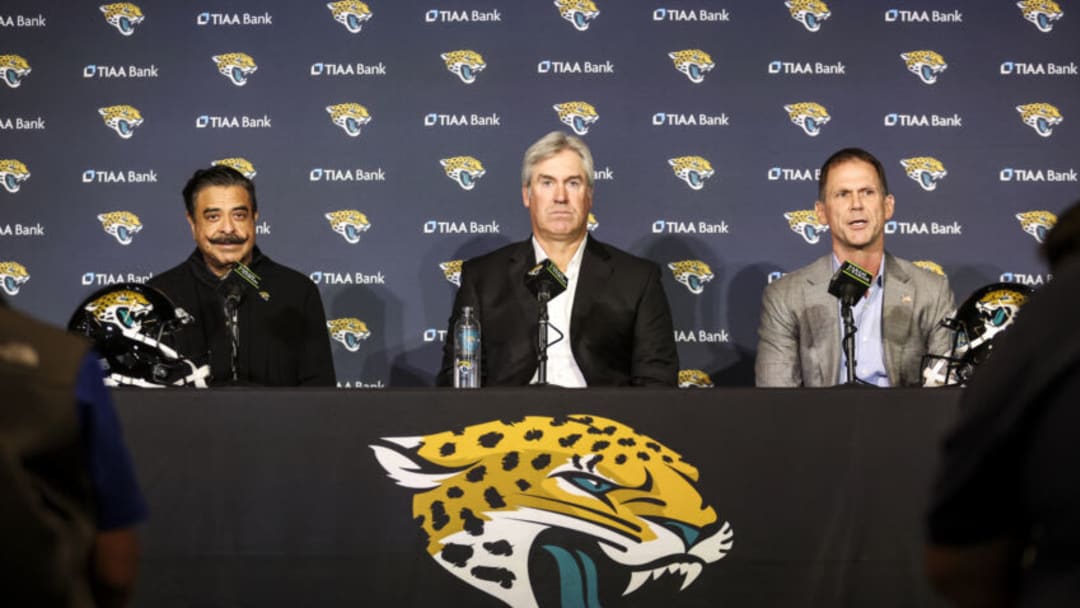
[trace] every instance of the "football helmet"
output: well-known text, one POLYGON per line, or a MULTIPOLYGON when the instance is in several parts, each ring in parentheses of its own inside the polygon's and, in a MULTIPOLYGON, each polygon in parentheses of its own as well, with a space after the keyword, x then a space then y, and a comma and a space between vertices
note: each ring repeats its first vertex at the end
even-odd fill
POLYGON ((90 338, 107 372, 105 383, 109 386, 140 386, 144 387, 183 386, 206 387, 209 374, 208 365, 198 366, 164 343, 165 338, 181 327, 195 320, 181 308, 176 307, 166 295, 151 286, 134 283, 119 283, 95 291, 78 306, 68 324, 68 331, 90 338))
POLYGON ((923 386, 933 387, 965 384, 970 378, 975 368, 989 356, 993 346, 993 340, 1015 322, 1019 310, 1035 290, 1027 285, 1010 282, 999 282, 982 287, 972 294, 951 316, 942 320, 941 324, 952 332, 951 352, 947 355, 929 354, 923 358, 923 386))

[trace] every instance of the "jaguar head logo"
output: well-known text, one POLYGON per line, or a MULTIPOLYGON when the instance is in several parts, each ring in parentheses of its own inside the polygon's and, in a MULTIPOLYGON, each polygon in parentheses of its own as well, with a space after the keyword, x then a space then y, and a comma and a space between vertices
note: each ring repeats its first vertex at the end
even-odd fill
POLYGON ((822 234, 829 230, 829 225, 820 222, 814 209, 800 210, 786 212, 783 214, 788 223, 791 230, 802 237, 808 244, 815 244, 819 242, 822 234))
POLYGON ((712 177, 715 173, 714 169, 709 161, 699 156, 683 156, 667 160, 677 178, 683 181, 691 188, 695 190, 701 190, 708 179, 712 177))
POLYGON ((325 107, 330 115, 332 122, 343 129, 348 136, 352 137, 356 137, 360 135, 362 126, 368 124, 372 119, 367 109, 359 103, 343 103, 325 107))
POLYGON ((23 78, 31 73, 31 67, 24 57, 13 54, 0 55, 0 79, 11 88, 16 88, 20 86, 23 78))
POLYGON ((439 566, 475 588, 512 606, 534 608, 546 603, 534 587, 534 580, 558 581, 557 597, 549 599, 563 606, 597 606, 634 593, 653 580, 678 576, 684 590, 709 566, 723 558, 733 547, 733 530, 702 497, 697 488, 698 470, 665 445, 616 421, 582 414, 561 418, 530 416, 514 421, 494 421, 422 436, 387 437, 371 447, 378 461, 397 484, 412 491, 412 514, 427 540, 426 551, 439 566))
POLYGON ((929 272, 942 276, 947 276, 940 264, 929 260, 921 260, 917 261, 912 261, 913 265, 929 272))
POLYGON ((372 14, 367 4, 356 0, 341 0, 343 1, 331 2, 326 5, 332 13, 333 18, 344 26, 351 33, 355 34, 360 32, 364 23, 372 18, 372 14))
POLYGON ((935 190, 939 181, 947 175, 946 169, 940 161, 932 157, 912 157, 914 158, 902 159, 899 161, 904 168, 907 176, 918 183, 923 190, 930 191, 935 190))
POLYGON ((124 36, 129 36, 133 34, 135 26, 143 22, 145 18, 140 8, 133 3, 114 3, 99 6, 99 10, 103 13, 105 21, 110 25, 114 27, 124 36))
POLYGON ((939 75, 946 70, 948 66, 943 57, 937 52, 930 50, 919 50, 902 53, 900 56, 905 63, 907 69, 919 77, 923 83, 932 85, 936 82, 939 75))
POLYGON ((460 287, 461 283, 461 273, 463 260, 457 259, 439 263, 439 267, 443 271, 445 279, 456 286, 460 287))
POLYGON ((812 102, 802 102, 783 106, 788 115, 792 123, 802 128, 807 135, 812 136, 816 136, 821 132, 821 128, 830 121, 831 118, 826 109, 818 103, 812 102))
POLYGON ((141 231, 143 227, 138 217, 133 213, 126 211, 115 211, 101 214, 96 217, 102 224, 103 230, 108 234, 116 238, 117 242, 125 246, 131 243, 135 234, 141 231))
POLYGON ((253 164, 245 158, 239 157, 232 157, 212 161, 211 166, 225 166, 233 169, 240 173, 250 180, 256 176, 257 172, 253 164))
POLYGON ((15 159, 0 159, 0 183, 7 192, 15 193, 20 190, 22 182, 25 182, 31 175, 26 165, 20 161, 15 159))
POLYGON ((591 232, 596 229, 599 225, 598 221, 594 214, 590 212, 587 216, 587 221, 586 223, 587 231, 591 232))
POLYGON ((329 221, 331 228, 342 236, 348 243, 353 244, 359 242, 361 234, 371 228, 371 224, 365 214, 357 210, 351 209, 333 211, 325 214, 325 218, 329 221))
POLYGON ((557 8, 561 17, 569 22, 579 31, 586 31, 591 23, 599 14, 599 10, 592 0, 555 0, 554 4, 557 8))
POLYGON ((1047 33, 1051 31, 1055 22, 1063 16, 1063 12, 1057 3, 1051 0, 1025 0, 1017 2, 1016 6, 1021 9, 1024 18, 1034 24, 1040 32, 1047 33))
POLYGON ((989 292, 975 303, 975 307, 984 327, 984 332, 980 335, 984 341, 993 339, 996 334, 1004 330, 1015 321, 1019 310, 1027 300, 1027 295, 1014 289, 998 289, 989 292))
POLYGON ((114 325, 126 332, 137 332, 141 330, 143 321, 149 313, 153 311, 153 306, 143 294, 131 290, 122 289, 111 291, 85 305, 85 310, 91 313, 101 324, 114 325))
POLYGON ((30 278, 28 271, 22 264, 12 261, 0 262, 0 289, 9 296, 14 296, 18 294, 21 288, 30 278))
POLYGON ((702 370, 694 369, 683 369, 678 371, 678 388, 713 388, 714 385, 709 375, 702 370))
POLYGON ((817 32, 820 28, 822 23, 830 17, 831 13, 827 5, 820 0, 789 0, 784 3, 789 10, 792 18, 803 25, 809 32, 817 32))
POLYGON ((139 110, 129 105, 115 105, 102 108, 98 110, 103 119, 105 125, 116 132, 121 138, 128 139, 133 135, 134 129, 140 126, 144 120, 139 110))
POLYGON ((468 84, 475 82, 477 76, 482 70, 486 68, 486 64, 482 56, 477 52, 470 50, 456 50, 440 54, 445 63, 447 70, 459 77, 463 83, 468 84))
POLYGON ((446 158, 439 161, 444 170, 446 176, 452 180, 465 190, 472 190, 475 186, 477 182, 486 172, 481 162, 472 156, 456 156, 454 157, 446 158))
POLYGON ((668 264, 669 269, 673 272, 675 280, 686 287, 691 293, 697 295, 702 293, 706 283, 714 279, 714 275, 707 264, 699 260, 684 260, 673 262, 668 264))
POLYGON ((1015 107, 1020 114, 1023 122, 1034 129, 1041 137, 1049 137, 1053 131, 1053 127, 1059 124, 1063 121, 1063 117, 1057 107, 1047 103, 1032 103, 1015 107))
POLYGON ((365 322, 355 318, 340 318, 327 321, 328 330, 332 338, 342 344, 350 352, 355 352, 359 350, 360 346, 360 342, 369 338, 371 334, 365 322))
POLYGON ((247 84, 248 79, 258 68, 253 58, 248 54, 241 52, 234 52, 211 56, 212 61, 215 63, 218 71, 232 83, 237 86, 243 86, 247 84))
POLYGON ((589 103, 582 101, 572 101, 554 105, 553 107, 557 114, 560 121, 570 127, 577 135, 582 136, 586 135, 591 125, 597 121, 599 117, 594 107, 589 103))
POLYGON ((702 50, 694 49, 678 51, 668 53, 669 58, 673 60, 675 69, 687 76, 690 81, 696 84, 703 82, 706 73, 714 69, 715 65, 710 55, 702 50))
POLYGON ((1022 229, 1033 237, 1040 244, 1044 242, 1047 235, 1052 228, 1056 225, 1057 219, 1056 215, 1048 211, 1042 210, 1037 210, 1018 213, 1015 217, 1020 221, 1022 229))

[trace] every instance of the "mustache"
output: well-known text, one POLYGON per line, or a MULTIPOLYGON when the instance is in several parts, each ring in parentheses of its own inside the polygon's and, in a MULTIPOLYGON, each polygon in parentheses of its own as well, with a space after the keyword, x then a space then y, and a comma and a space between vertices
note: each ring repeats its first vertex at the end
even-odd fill
POLYGON ((244 236, 232 234, 234 235, 221 235, 209 239, 209 243, 220 245, 229 245, 242 244, 247 242, 248 238, 244 236))

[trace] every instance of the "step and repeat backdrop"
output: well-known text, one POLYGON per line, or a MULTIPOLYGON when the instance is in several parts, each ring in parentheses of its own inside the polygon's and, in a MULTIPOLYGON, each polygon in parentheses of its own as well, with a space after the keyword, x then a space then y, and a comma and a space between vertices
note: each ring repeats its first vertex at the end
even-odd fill
POLYGON ((867 148, 884 162, 898 203, 885 240, 890 251, 948 276, 960 301, 981 285, 1004 279, 1039 285, 1051 279, 1035 250, 1060 211, 1080 196, 1080 14, 1071 0, 918 1, 814 0, 511 0, 234 1, 113 3, 5 0, 0 10, 0 285, 14 306, 61 324, 87 294, 109 283, 144 280, 181 262, 194 248, 179 192, 195 168, 227 163, 253 178, 259 193, 258 244, 267 255, 308 275, 319 286, 329 320, 355 320, 360 341, 332 342, 341 387, 430 385, 438 365, 461 260, 529 236, 528 216, 521 204, 520 164, 525 147, 550 130, 570 130, 586 139, 597 161, 592 236, 655 261, 663 270, 686 384, 751 384, 761 291, 769 281, 826 253, 831 236, 812 214, 818 167, 832 151, 851 145, 867 148))

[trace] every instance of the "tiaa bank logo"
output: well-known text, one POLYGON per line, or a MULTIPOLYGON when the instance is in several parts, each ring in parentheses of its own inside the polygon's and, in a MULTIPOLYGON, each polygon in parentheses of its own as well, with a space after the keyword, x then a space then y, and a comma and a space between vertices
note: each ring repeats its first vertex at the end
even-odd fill
POLYGON ((355 34, 360 32, 364 23, 372 18, 372 13, 366 3, 355 0, 344 0, 336 2, 331 2, 326 5, 331 12, 333 19, 341 24, 351 33, 355 34))
POLYGON ((820 28, 822 23, 830 17, 831 13, 827 5, 820 0, 789 0, 784 3, 789 10, 792 18, 803 25, 809 32, 817 32, 820 28))
POLYGON ((366 215, 358 210, 352 209, 345 209, 326 213, 324 217, 329 221, 331 229, 342 236, 348 244, 355 244, 359 242, 361 234, 369 230, 371 225, 366 215))
POLYGON ((819 242, 822 234, 829 230, 829 226, 819 221, 816 211, 813 209, 787 211, 783 215, 787 221, 790 229, 795 233, 799 235, 809 244, 815 244, 819 242))
POLYGON ((590 127, 600 118, 594 106, 584 101, 571 101, 553 105, 553 108, 557 113, 559 120, 570 127, 577 135, 582 136, 587 134, 590 127))
POLYGON ((703 292, 705 284, 714 279, 714 275, 709 266, 705 262, 698 260, 682 260, 669 263, 668 266, 677 282, 683 285, 693 294, 697 295, 703 292))
POLYGON ((1059 5, 1055 2, 1051 0, 1022 0, 1015 5, 1022 11, 1023 18, 1032 23, 1040 32, 1049 33, 1052 29, 1055 21, 1059 20, 1064 14, 1059 5))
POLYGON ((134 235, 142 230, 143 226, 138 216, 128 211, 113 211, 97 215, 97 219, 101 222, 104 232, 109 235, 114 237, 120 245, 128 245, 132 242, 134 235))
POLYGON ((1044 242, 1047 235, 1052 228, 1056 225, 1057 219, 1056 215, 1046 210, 1035 210, 1025 212, 1017 213, 1015 217, 1019 221, 1024 232, 1028 233, 1040 244, 1044 242))
POLYGON ((813 137, 818 135, 821 131, 821 128, 831 120, 831 116, 828 113, 825 107, 815 102, 800 102, 783 106, 787 113, 790 121, 794 124, 802 128, 806 134, 813 137))
POLYGON ((16 88, 20 86, 22 79, 31 73, 31 67, 25 58, 19 55, 13 54, 0 55, 0 79, 11 88, 16 88))
POLYGON ((345 131, 345 133, 351 137, 356 137, 360 135, 362 126, 367 124, 373 119, 366 107, 358 103, 350 102, 327 106, 326 110, 330 115, 332 123, 338 126, 345 131))
POLYGON ((595 3, 591 0, 555 0, 554 5, 556 6, 561 17, 569 22, 579 31, 584 31, 588 29, 592 21, 599 16, 599 10, 595 3))
POLYGON ((243 157, 231 157, 212 161, 211 166, 225 166, 233 169, 240 173, 250 180, 257 176, 257 171, 252 163, 243 157))
POLYGON ((905 170, 907 176, 918 183, 920 187, 926 191, 932 191, 936 189, 938 182, 946 176, 947 172, 943 164, 935 158, 931 157, 911 157, 913 158, 901 159, 900 163, 905 170))
POLYGON ((918 260, 912 262, 913 265, 929 272, 942 276, 947 276, 940 264, 930 260, 918 260))
POLYGON ((359 350, 361 341, 369 339, 371 333, 364 321, 354 317, 328 319, 327 324, 328 331, 332 339, 338 341, 350 352, 355 352, 359 350))
POLYGON ((472 156, 455 156, 439 160, 440 164, 443 168, 445 175, 456 183, 464 190, 472 190, 475 186, 479 179, 483 177, 486 171, 481 162, 472 156))
POLYGON ((699 49, 687 49, 685 50, 669 52, 668 55, 674 64, 674 68, 679 72, 684 74, 693 83, 698 84, 704 81, 706 73, 715 68, 715 64, 709 54, 699 49))
POLYGON ((253 58, 248 54, 241 52, 234 52, 211 56, 211 58, 215 65, 219 73, 226 77, 231 83, 237 86, 242 86, 246 85, 248 79, 258 68, 253 58))
POLYGON ((475 81, 478 74, 488 66, 481 55, 474 51, 466 49, 448 51, 439 55, 443 60, 448 71, 458 76, 464 84, 471 84, 475 81))
POLYGON ((22 286, 30 279, 30 275, 25 267, 20 263, 13 261, 0 261, 0 287, 6 295, 13 296, 18 294, 22 286))
POLYGON ((20 190, 22 183, 26 181, 31 175, 26 165, 17 159, 0 159, 0 184, 8 193, 16 193, 20 190))
POLYGON ((527 416, 514 421, 492 421, 425 435, 383 437, 370 447, 389 477, 412 494, 411 514, 426 543, 426 553, 450 574, 511 607, 537 607, 545 595, 561 599, 561 606, 607 606, 652 583, 664 586, 672 595, 691 585, 704 570, 727 555, 733 545, 733 529, 698 492, 699 470, 668 446, 617 421, 589 415, 573 414, 559 417, 527 416), (539 593, 532 585, 541 580, 558 588, 539 593))
POLYGON ((942 55, 932 50, 918 50, 901 53, 900 55, 908 70, 917 76, 924 83, 930 85, 936 83, 938 76, 947 69, 948 65, 942 55))
POLYGON ((682 156, 667 160, 677 178, 683 181, 691 188, 695 190, 701 190, 707 180, 713 176, 715 172, 710 162, 702 157, 698 156, 682 156))
POLYGON ((128 105, 114 105, 106 107, 99 108, 98 111, 103 120, 106 127, 115 131, 121 138, 128 139, 133 135, 134 129, 143 124, 144 120, 139 110, 132 106, 128 105))
POLYGON ((714 386, 710 376, 704 371, 697 369, 681 369, 678 373, 678 388, 713 388, 714 386))
POLYGON ((1043 274, 1035 273, 1009 272, 1004 272, 999 276, 999 281, 1009 283, 1017 283, 1029 286, 1040 286, 1050 282, 1054 275, 1047 273, 1043 274))
POLYGON ((453 285, 460 287, 461 283, 461 275, 463 260, 461 259, 457 259, 439 263, 439 267, 442 271, 445 279, 453 285))
POLYGON ((1041 137, 1049 137, 1053 132, 1053 127, 1061 123, 1063 118, 1058 108, 1048 103, 1038 102, 1016 106, 1016 110, 1020 113, 1022 122, 1033 128, 1041 137))
POLYGON ((99 6, 100 11, 102 12, 105 20, 109 25, 115 27, 123 36, 129 36, 133 34, 135 26, 143 22, 145 17, 140 8, 134 4, 130 3, 113 3, 99 6))

